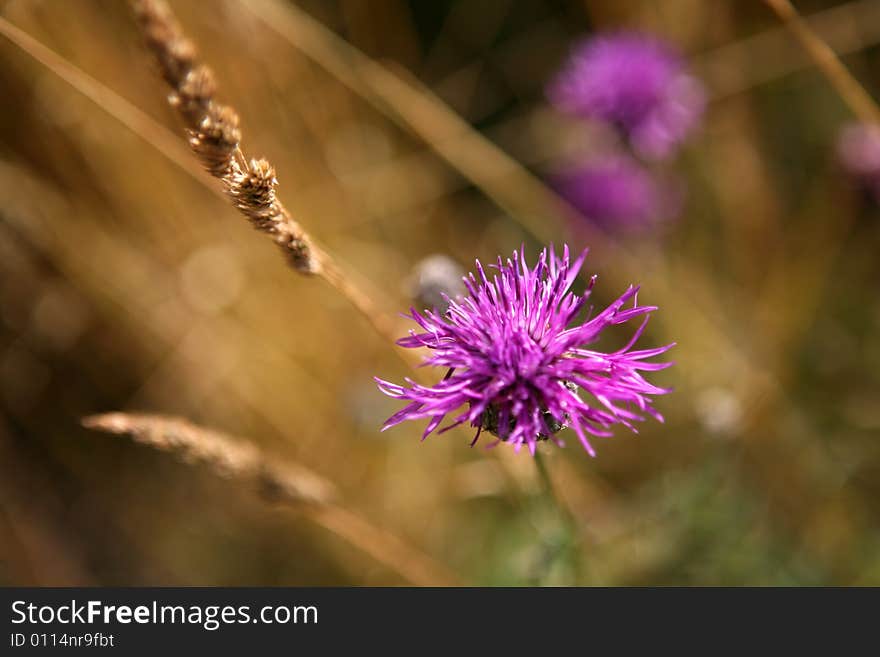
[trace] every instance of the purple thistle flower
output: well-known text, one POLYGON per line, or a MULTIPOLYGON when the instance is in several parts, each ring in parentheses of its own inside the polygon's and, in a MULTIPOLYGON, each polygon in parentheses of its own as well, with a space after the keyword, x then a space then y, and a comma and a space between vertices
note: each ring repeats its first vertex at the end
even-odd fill
POLYGON ((655 178, 651 172, 631 157, 612 155, 575 166, 556 175, 554 183, 560 194, 565 198, 587 218, 601 226, 623 232, 637 232, 651 229, 664 219, 671 219, 680 213, 683 199, 682 185, 677 180, 669 181, 655 178))
POLYGON ((840 133, 837 144, 837 151, 839 160, 844 170, 867 191, 871 193, 875 200, 880 200, 880 128, 874 125, 862 123, 853 123, 844 127, 840 133))
POLYGON ((595 37, 576 47, 567 65, 548 86, 548 96, 553 104, 563 112, 608 122, 618 127, 628 138, 635 151, 641 156, 656 159, 667 158, 696 126, 705 108, 706 96, 702 84, 686 71, 683 59, 670 46, 651 36, 632 33, 619 33, 595 37))
POLYGON ((584 307, 597 278, 593 276, 583 296, 569 291, 587 255, 586 249, 572 264, 567 245, 560 259, 553 250, 543 250, 534 269, 527 267, 524 248, 505 262, 499 257, 491 280, 476 260, 477 277, 472 273, 463 279, 469 295, 459 301, 450 299, 447 313, 410 309, 410 317, 422 328, 397 342, 405 348, 427 348, 433 352, 425 364, 449 369, 442 380, 429 388, 406 378, 406 387, 375 378, 383 393, 410 403, 387 420, 382 431, 407 420, 428 419, 423 439, 433 432, 447 416, 466 406, 440 433, 466 422, 477 429, 473 445, 484 428, 498 437, 493 446, 504 440, 519 450, 525 443, 533 455, 538 441, 551 438, 562 447, 557 431, 571 426, 590 455, 596 455, 586 435, 609 436, 612 425, 621 424, 636 432, 633 422, 643 420, 642 412, 662 422, 663 418, 651 405, 651 396, 671 391, 648 383, 640 372, 664 369, 673 363, 649 363, 644 360, 666 352, 673 344, 651 349, 632 350, 655 307, 637 305, 638 287, 632 286, 606 309, 581 323, 573 323, 584 307), (622 324, 639 317, 644 318, 625 347, 609 353, 588 349, 608 326, 622 324))

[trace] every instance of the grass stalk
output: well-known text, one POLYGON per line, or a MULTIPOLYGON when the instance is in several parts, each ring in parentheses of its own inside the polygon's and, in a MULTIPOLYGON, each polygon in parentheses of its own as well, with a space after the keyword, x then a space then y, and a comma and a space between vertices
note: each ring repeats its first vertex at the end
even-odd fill
POLYGON ((871 96, 843 64, 834 51, 811 27, 800 15, 790 0, 765 0, 765 2, 788 28, 852 112, 863 122, 880 124, 880 108, 871 96))
POLYGON ((339 493, 332 483, 301 465, 268 457, 253 443, 202 427, 180 418, 145 414, 110 413, 83 418, 84 427, 112 434, 129 436, 134 441, 175 455, 186 463, 206 466, 217 475, 237 482, 256 491, 264 500, 289 506, 314 522, 342 538, 413 584, 424 586, 444 586, 457 584, 459 579, 444 566, 389 532, 377 527, 359 515, 347 509, 338 502, 339 493))

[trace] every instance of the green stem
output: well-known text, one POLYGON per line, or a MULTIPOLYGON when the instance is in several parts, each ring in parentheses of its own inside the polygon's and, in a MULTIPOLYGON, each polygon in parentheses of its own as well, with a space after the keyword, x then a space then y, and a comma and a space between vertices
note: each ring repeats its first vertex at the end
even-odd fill
POLYGON ((544 566, 536 578, 538 584, 543 584, 555 566, 561 561, 565 562, 572 576, 576 580, 578 532, 577 524, 565 505, 560 500, 556 493, 545 458, 540 452, 536 452, 534 459, 542 489, 535 495, 538 505, 534 511, 538 516, 548 513, 555 517, 555 522, 551 523, 549 530, 545 522, 536 523, 547 554, 543 560, 544 566), (552 525, 557 526, 553 530, 552 525))
POLYGON ((545 458, 540 451, 535 451, 534 459, 542 487, 547 496, 553 499, 554 504, 557 506, 561 506, 557 498, 545 459, 545 458))

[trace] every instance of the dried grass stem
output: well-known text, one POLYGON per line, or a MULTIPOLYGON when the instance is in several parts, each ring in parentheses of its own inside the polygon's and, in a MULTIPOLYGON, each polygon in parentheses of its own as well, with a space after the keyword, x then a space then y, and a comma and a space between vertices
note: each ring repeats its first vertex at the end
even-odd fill
POLYGON ((258 492, 278 501, 319 504, 328 503, 337 498, 337 491, 332 483, 301 466, 291 463, 278 464, 270 462, 255 445, 191 423, 181 418, 142 414, 109 413, 83 418, 83 425, 88 428, 119 435, 128 435, 135 441, 176 455, 187 463, 205 465, 222 477, 253 483, 258 492))
POLYGON ((161 76, 172 89, 168 102, 179 112, 188 132, 190 147, 208 172, 222 182, 225 191, 236 207, 256 229, 269 235, 282 250, 293 268, 304 274, 321 273, 322 262, 309 237, 276 196, 277 177, 270 163, 263 159, 246 159, 240 148, 241 134, 237 112, 232 107, 218 103, 215 98, 217 87, 213 74, 208 67, 198 62, 196 47, 186 36, 167 4, 162 0, 132 0, 131 4, 148 47, 155 57, 161 76))
POLYGON ((339 536, 414 584, 429 586, 458 584, 458 578, 443 566, 407 543, 337 503, 338 493, 336 487, 329 481, 299 464, 271 460, 253 443, 202 427, 180 418, 147 414, 110 413, 83 418, 84 427, 118 435, 127 435, 135 441, 162 451, 173 453, 187 463, 205 465, 218 475, 247 484, 266 500, 290 505, 317 524, 339 536))

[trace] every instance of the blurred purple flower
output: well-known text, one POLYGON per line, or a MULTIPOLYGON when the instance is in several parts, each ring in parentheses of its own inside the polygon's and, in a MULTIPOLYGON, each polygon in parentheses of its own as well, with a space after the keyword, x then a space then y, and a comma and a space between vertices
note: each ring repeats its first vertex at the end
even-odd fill
POLYGON ((586 250, 572 264, 567 245, 559 258, 553 250, 543 250, 534 269, 527 266, 523 249, 505 262, 499 257, 491 280, 477 260, 478 278, 473 273, 464 279, 469 295, 461 300, 450 300, 446 314, 411 309, 410 317, 422 328, 397 343, 406 348, 429 348, 433 353, 424 363, 449 369, 442 380, 429 388, 406 378, 406 387, 375 378, 384 394, 411 402, 387 420, 383 430, 407 420, 428 419, 423 439, 435 430, 447 415, 467 405, 440 433, 466 422, 477 428, 474 444, 484 429, 510 444, 518 451, 524 443, 534 455, 537 442, 551 437, 560 446, 564 443, 554 435, 563 428, 571 426, 588 452, 595 455, 586 435, 609 436, 612 425, 621 424, 636 432, 633 422, 643 420, 642 412, 662 421, 662 417, 651 405, 651 396, 670 392, 647 382, 640 371, 661 370, 672 364, 643 362, 666 351, 674 345, 632 351, 655 307, 637 305, 638 288, 632 286, 606 309, 580 324, 574 320, 585 306, 596 279, 594 275, 582 296, 569 291, 584 261, 586 250), (627 345, 610 353, 588 349, 609 326, 625 323, 638 317, 644 318, 627 345))
POLYGON ((651 229, 664 219, 672 218, 680 212, 683 198, 683 187, 679 180, 659 179, 630 156, 612 155, 590 161, 557 174, 554 182, 558 192, 587 218, 606 228, 622 232, 637 232, 651 229))
POLYGON ((548 87, 548 97, 557 108, 567 113, 608 122, 623 130, 637 154, 652 159, 669 157, 699 122, 706 103, 705 91, 699 80, 687 73, 683 58, 668 45, 651 36, 634 33, 619 33, 593 37, 576 47, 568 63, 548 87))
POLYGON ((845 171, 868 190, 880 202, 880 127, 863 123, 854 123, 846 126, 841 130, 837 145, 838 158, 845 171))

